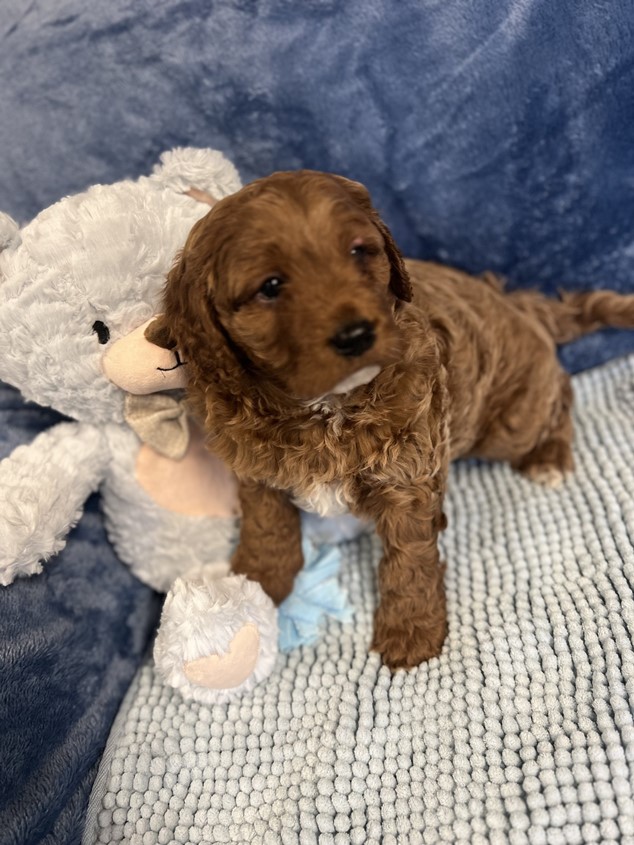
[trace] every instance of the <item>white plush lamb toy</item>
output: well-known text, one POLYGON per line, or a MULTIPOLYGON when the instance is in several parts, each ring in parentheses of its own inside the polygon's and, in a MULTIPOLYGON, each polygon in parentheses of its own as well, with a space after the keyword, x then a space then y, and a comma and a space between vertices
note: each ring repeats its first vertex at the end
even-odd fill
MULTIPOLYGON (((41 570, 43 562, 63 548, 68 531, 80 518, 85 501, 94 490, 100 490, 108 535, 118 554, 140 580, 167 595, 154 652, 158 670, 187 697, 207 703, 219 702, 250 689, 271 672, 278 650, 278 612, 258 584, 231 574, 227 562, 236 537, 239 514, 235 481, 223 464, 205 449, 200 429, 185 415, 180 400, 187 373, 177 354, 148 343, 143 330, 155 316, 165 275, 193 224, 220 198, 241 188, 237 171, 221 153, 211 150, 177 149, 164 154, 151 176, 106 186, 98 185, 49 207, 21 231, 10 217, 0 214, 0 379, 19 388, 26 398, 59 411, 74 421, 59 423, 0 463, 0 585, 41 570)), ((305 537, 326 538, 333 525, 306 521, 305 537)), ((357 527, 339 523, 343 535, 357 527)))

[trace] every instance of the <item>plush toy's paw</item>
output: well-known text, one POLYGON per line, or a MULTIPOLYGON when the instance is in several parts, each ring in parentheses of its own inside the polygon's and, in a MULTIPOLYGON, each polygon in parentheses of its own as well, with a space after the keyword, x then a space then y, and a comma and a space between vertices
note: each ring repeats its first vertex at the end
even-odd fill
POLYGON ((238 575, 228 575, 219 578, 215 569, 204 567, 176 580, 166 599, 154 650, 157 669, 169 684, 179 690, 184 697, 208 704, 221 703, 249 691, 272 672, 277 655, 278 624, 276 607, 258 584, 238 575))
POLYGON ((40 573, 43 568, 41 562, 37 561, 28 561, 24 563, 14 560, 9 559, 9 557, 0 557, 0 586, 7 587, 18 577, 25 577, 40 573))
POLYGON ((216 690, 227 689, 234 689, 242 685, 253 673, 259 656, 260 640, 259 629, 252 623, 247 623, 237 632, 231 641, 228 651, 224 655, 214 654, 198 658, 184 663, 183 668, 184 673, 190 683, 194 685, 216 690))

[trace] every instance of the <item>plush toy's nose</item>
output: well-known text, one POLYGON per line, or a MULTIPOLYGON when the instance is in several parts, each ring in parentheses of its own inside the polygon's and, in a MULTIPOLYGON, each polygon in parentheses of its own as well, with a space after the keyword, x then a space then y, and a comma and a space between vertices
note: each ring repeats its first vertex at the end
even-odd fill
POLYGON ((140 395, 186 387, 187 383, 186 368, 175 349, 165 349, 147 339, 146 332, 151 323, 157 318, 153 318, 108 347, 102 360, 103 371, 108 379, 114 384, 129 393, 140 395))

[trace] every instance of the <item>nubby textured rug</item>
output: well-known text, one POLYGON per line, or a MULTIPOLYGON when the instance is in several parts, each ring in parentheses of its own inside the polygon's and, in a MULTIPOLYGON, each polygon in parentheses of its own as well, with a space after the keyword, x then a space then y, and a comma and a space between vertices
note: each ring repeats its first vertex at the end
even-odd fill
POLYGON ((265 845, 391 845, 429 843, 565 845, 569 844, 634 845, 634 597, 634 357, 575 377, 577 473, 560 490, 541 489, 502 466, 463 461, 452 467, 442 551, 448 562, 449 636, 441 657, 407 673, 390 674, 368 650, 376 597, 375 570, 381 551, 377 540, 368 536, 345 546, 341 578, 355 612, 352 623, 329 621, 319 643, 282 656, 270 679, 240 701, 212 708, 185 702, 157 678, 150 660, 140 670, 115 725, 92 796, 84 843, 254 843, 265 845))

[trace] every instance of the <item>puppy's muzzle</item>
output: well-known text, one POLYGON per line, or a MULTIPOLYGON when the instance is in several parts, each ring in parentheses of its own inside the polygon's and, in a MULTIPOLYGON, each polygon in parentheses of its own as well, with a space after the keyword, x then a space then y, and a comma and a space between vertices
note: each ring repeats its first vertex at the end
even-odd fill
POLYGON ((329 342, 333 347, 337 354, 347 357, 359 357, 369 350, 375 344, 376 336, 374 325, 369 320, 359 320, 344 325, 336 334, 331 337, 329 342))

